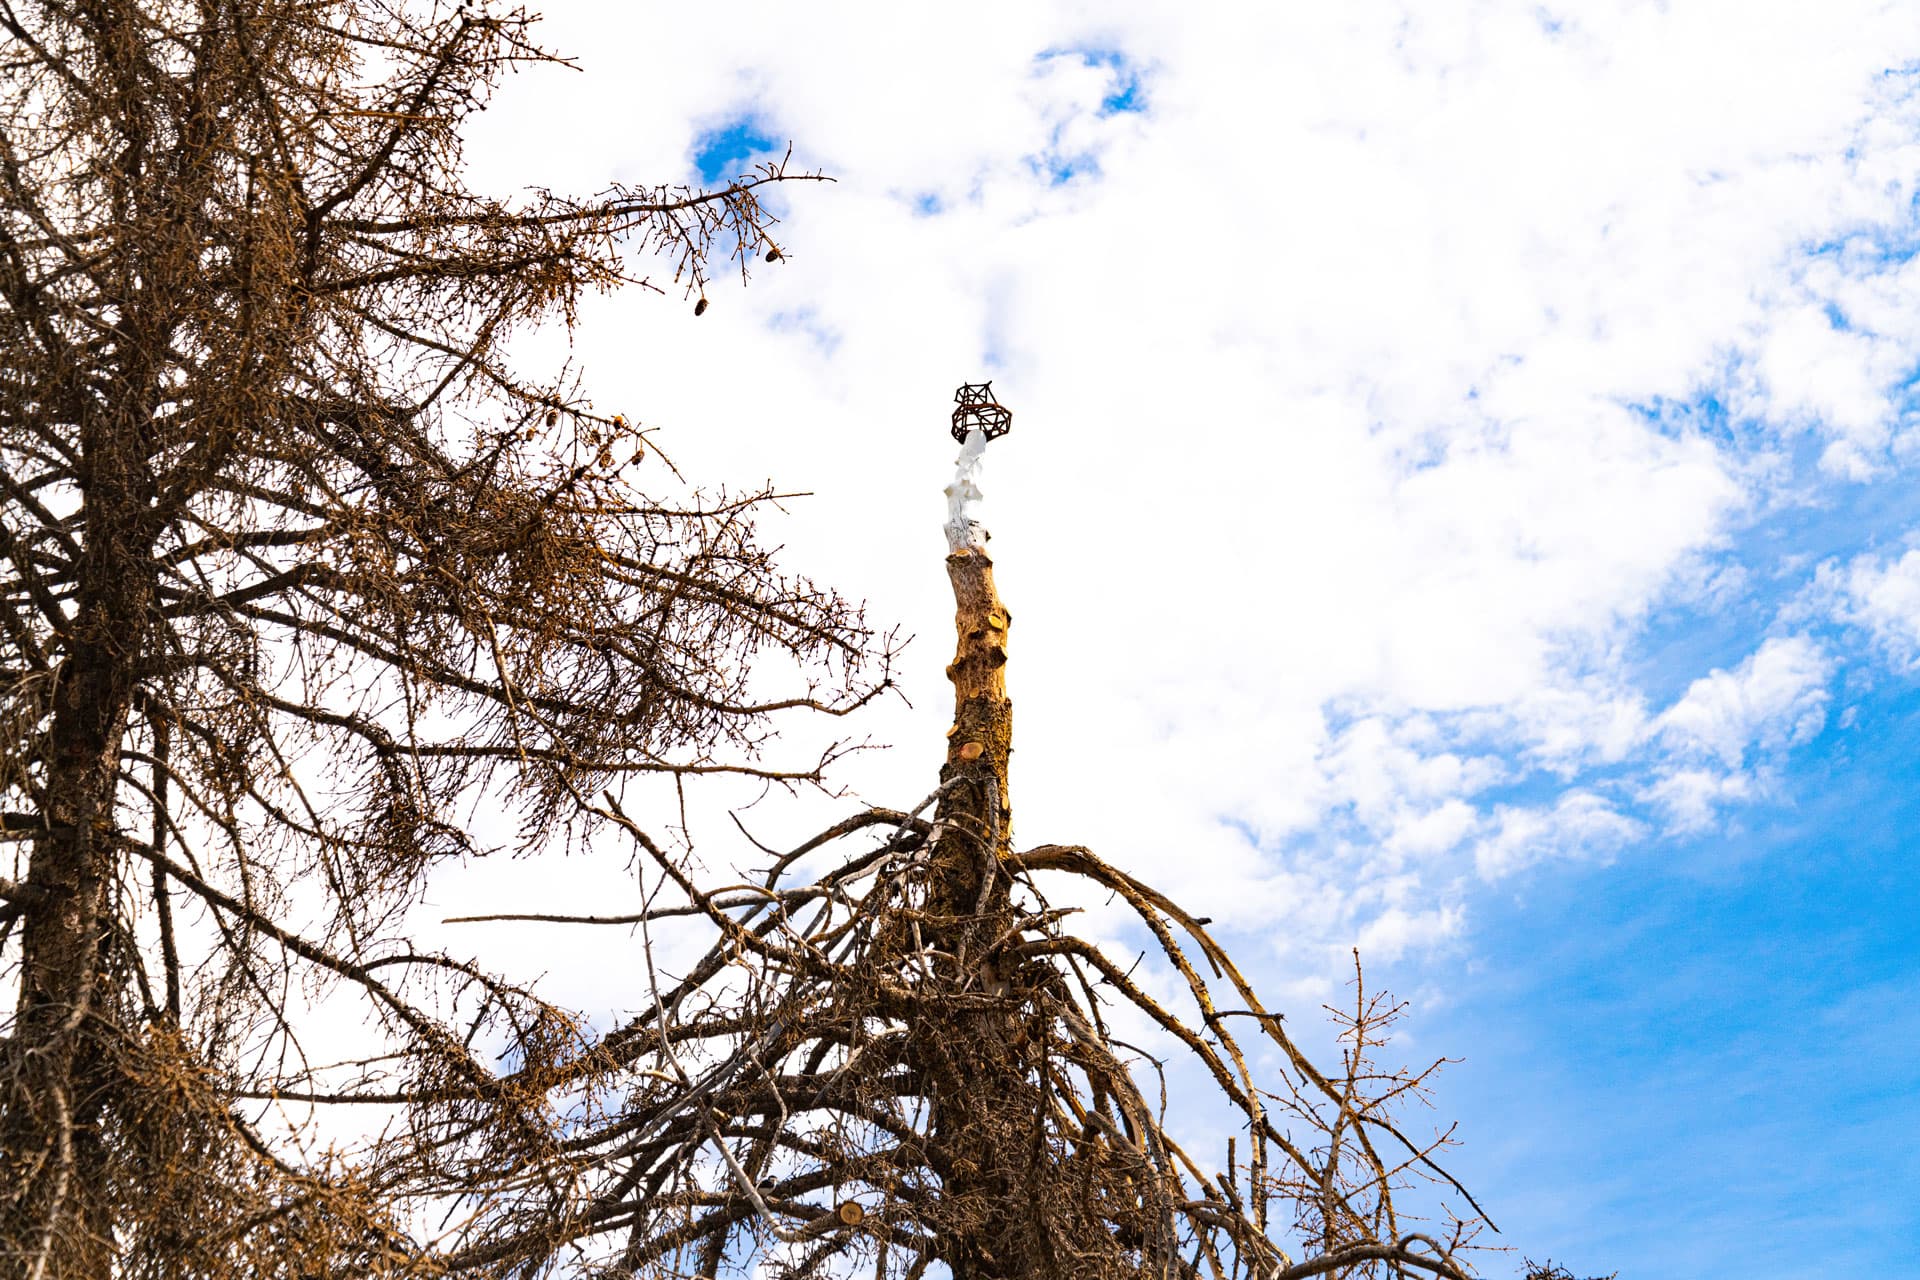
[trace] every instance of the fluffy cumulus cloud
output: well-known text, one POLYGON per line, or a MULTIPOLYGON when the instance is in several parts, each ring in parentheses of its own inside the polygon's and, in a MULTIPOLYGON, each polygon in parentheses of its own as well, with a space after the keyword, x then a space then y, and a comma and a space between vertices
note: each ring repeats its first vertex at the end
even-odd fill
POLYGON ((1498 879, 1548 857, 1605 855, 1646 834, 1643 825, 1618 811, 1606 798, 1583 789, 1565 792, 1551 807, 1499 807, 1493 815, 1492 831, 1474 850, 1475 865, 1483 876, 1498 879))
POLYGON ((1857 558, 1841 572, 1828 565, 1822 581, 1837 598, 1837 616, 1842 620, 1865 629, 1872 639, 1898 666, 1911 672, 1920 662, 1920 550, 1909 550, 1896 558, 1864 555, 1857 558))
POLYGON ((1818 645, 1804 636, 1769 639, 1734 671, 1715 670, 1692 683, 1684 696, 1658 718, 1656 730, 1682 753, 1708 756, 1729 768, 1739 768, 1751 750, 1790 745, 1809 738, 1823 726, 1831 662, 1818 645))
POLYGON ((1834 660, 1818 643, 1804 635, 1769 638, 1734 670, 1714 670, 1692 682, 1683 696, 1654 720, 1649 730, 1662 751, 1639 795, 1664 815, 1673 830, 1690 833, 1711 827, 1724 806, 1752 797, 1776 773, 1782 754, 1814 737, 1825 725, 1834 660))
MULTIPOLYGON (((921 794, 941 746, 943 405, 956 382, 990 376, 1017 413, 1014 434, 989 452, 987 513, 1015 626, 1019 817, 1025 838, 1088 841, 1249 930, 1283 916, 1301 953, 1363 939, 1388 950, 1431 945, 1466 928, 1473 885, 1671 838, 1757 799, 1821 718, 1842 651, 1813 633, 1778 634, 1779 608, 1816 570, 1752 531, 1844 488, 1898 483, 1912 451, 1910 385, 1920 358, 1913 251, 1920 7, 1877 0, 1414 4, 1335 5, 732 5, 723 22, 694 6, 563 5, 545 34, 586 72, 530 75, 506 86, 477 142, 475 177, 498 188, 720 177, 786 150, 836 179, 782 193, 786 258, 743 291, 717 287, 698 323, 676 292, 601 299, 585 311, 575 343, 600 401, 647 421, 689 474, 810 491, 778 529, 790 563, 841 583, 917 634, 905 706, 870 723, 902 748, 854 762, 845 781, 890 804, 921 794), (1650 641, 1697 618, 1728 633, 1713 653, 1650 641)), ((1854 622, 1904 662, 1920 651, 1920 553, 1827 568, 1854 622)))

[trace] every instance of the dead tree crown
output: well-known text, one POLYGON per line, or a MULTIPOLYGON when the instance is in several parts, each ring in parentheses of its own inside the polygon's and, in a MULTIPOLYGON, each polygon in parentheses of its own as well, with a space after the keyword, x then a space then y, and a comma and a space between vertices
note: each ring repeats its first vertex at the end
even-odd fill
POLYGON ((530 42, 528 14, 502 5, 310 0, 3 0, 0 10, 0 809, 0 975, 0 1274, 74 1280, 98 1277, 371 1273, 419 1263, 408 1205, 465 1186, 464 1158, 524 1165, 552 1139, 541 1075, 576 1047, 569 1017, 462 956, 421 954, 392 928, 435 863, 501 848, 548 849, 582 838, 592 822, 574 796, 642 777, 735 770, 794 780, 818 776, 819 760, 772 764, 756 752, 781 710, 847 711, 885 684, 880 648, 849 601, 778 571, 751 532, 762 494, 698 495, 675 481, 636 423, 587 400, 567 370, 528 378, 505 360, 506 338, 655 267, 702 296, 712 271, 776 256, 762 194, 801 175, 774 162, 719 189, 613 187, 593 197, 494 198, 464 185, 460 135, 503 72, 552 59, 530 42), (361 1071, 300 1040, 298 1006, 356 998, 393 1096, 422 1105, 355 1166, 268 1138, 263 1098, 324 1097, 361 1071), (792 660, 784 691, 746 682, 757 655, 792 660), (505 1041, 509 1070, 475 1047, 505 1041))
POLYGON ((668 854, 643 824, 610 799, 600 807, 653 866, 652 897, 632 915, 493 917, 640 928, 649 983, 640 1012, 599 1046, 620 1101, 570 1131, 558 1175, 490 1204, 516 1227, 450 1256, 453 1271, 479 1270, 576 1248, 588 1273, 628 1276, 712 1276, 756 1261, 782 1275, 922 1276, 937 1267, 962 1280, 1148 1277, 1466 1276, 1461 1250, 1479 1224, 1478 1210, 1432 1160, 1446 1136, 1412 1137, 1395 1109, 1420 1094, 1429 1071, 1381 1070, 1375 1056, 1400 1007, 1357 983, 1339 1018, 1344 1059, 1324 1072, 1303 1054, 1200 919, 1082 846, 1015 847, 1008 781, 1013 719, 1006 678, 1010 621, 972 507, 985 431, 968 431, 951 497, 946 567, 956 601, 953 722, 938 786, 911 810, 861 810, 733 883, 711 884, 668 854), (1135 968, 1070 930, 1074 909, 1050 901, 1115 895, 1132 910, 1180 998, 1152 996, 1135 968), (1215 1163, 1185 1149, 1176 1132, 1203 1107, 1238 1116, 1242 1132, 1215 1163), (664 973, 653 948, 666 931, 691 920, 712 942, 677 978, 664 973), (1412 1183, 1440 1189, 1438 1228, 1405 1217, 1398 1197, 1412 1183), (1167 1072, 1211 1087, 1169 1114, 1167 1072), (1127 1043, 1114 1018, 1145 1024, 1152 1048, 1127 1043), (1241 1029, 1281 1064, 1259 1075, 1241 1029))

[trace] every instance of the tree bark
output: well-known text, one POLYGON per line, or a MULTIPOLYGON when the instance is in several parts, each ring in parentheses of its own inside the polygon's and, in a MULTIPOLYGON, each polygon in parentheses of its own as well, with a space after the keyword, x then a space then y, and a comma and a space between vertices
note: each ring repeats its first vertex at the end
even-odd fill
POLYGON ((934 1119, 935 1147, 946 1155, 945 1194, 965 1222, 947 1254, 955 1280, 1007 1280, 1040 1274, 1045 1232, 1038 1241, 1020 1202, 1032 1158, 1022 1119, 1032 1100, 1023 1065, 1011 1049, 1020 1028, 1019 1000, 1010 997, 1006 978, 984 953, 1011 923, 1010 881, 1001 865, 1012 847, 1008 780, 1012 719, 1005 677, 1009 615, 996 590, 991 559, 981 551, 961 550, 946 559, 956 602, 957 654, 946 672, 955 689, 955 714, 942 781, 947 787, 938 808, 928 913, 937 949, 949 956, 957 983, 987 999, 965 1005, 941 1037, 947 1043, 928 1046, 927 1074, 940 1082, 934 1119))
POLYGON ((1 1238, 35 1242, 18 1273, 42 1280, 89 1280, 110 1274, 114 1248, 101 1121, 113 1088, 113 1038, 99 1033, 114 1020, 100 1015, 119 1000, 110 963, 116 793, 121 749, 132 709, 145 635, 156 599, 140 526, 151 487, 136 427, 124 421, 95 434, 85 455, 92 470, 80 522, 85 542, 78 570, 72 647, 54 682, 41 819, 48 831, 33 843, 26 882, 34 899, 22 922, 21 977, 13 1037, 6 1047, 7 1124, 0 1136, 0 1180, 9 1183, 10 1212, 16 1216, 1 1238))
POLYGON ((955 689, 955 714, 941 780, 947 787, 936 814, 943 835, 935 849, 936 900, 958 915, 974 914, 984 872, 990 872, 1003 900, 1006 885, 995 869, 1010 848, 1011 816, 1007 778, 1011 745, 1011 704, 1006 688, 1007 636, 1010 618, 996 591, 991 558, 979 551, 961 551, 947 557, 947 568, 956 599, 957 654, 946 672, 955 689))

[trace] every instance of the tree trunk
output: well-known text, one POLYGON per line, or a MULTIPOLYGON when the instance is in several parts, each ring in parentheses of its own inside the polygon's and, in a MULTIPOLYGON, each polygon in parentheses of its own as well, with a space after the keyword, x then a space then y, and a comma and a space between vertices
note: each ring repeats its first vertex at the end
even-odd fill
POLYGON ((9 1197, 4 1238, 29 1250, 15 1273, 43 1280, 91 1280, 111 1274, 114 1246, 101 1121, 113 1088, 115 1039, 99 1032, 115 1020, 98 1015, 119 1001, 109 954, 116 861, 115 802, 120 753, 131 713, 144 633, 154 605, 151 576, 137 550, 147 482, 135 431, 128 428, 88 452, 94 468, 79 527, 84 538, 69 655, 55 677, 39 816, 48 831, 33 843, 26 882, 30 902, 22 924, 21 976, 13 1037, 6 1047, 7 1124, 0 1136, 0 1181, 9 1197))
POLYGON ((983 552, 963 550, 947 557, 947 568, 956 599, 957 655, 946 671, 955 689, 955 716, 941 778, 947 786, 936 815, 943 834, 935 850, 935 900, 958 917, 976 913, 983 873, 990 873, 992 902, 1005 902, 1006 882, 996 869, 1010 848, 1011 821, 1007 780, 1011 741, 1011 708, 1005 681, 1007 631, 1010 620, 995 587, 992 562, 983 552))
POLYGON ((1005 683, 1008 614, 996 592, 990 558, 981 551, 960 550, 946 561, 956 600, 957 654, 947 673, 955 689, 955 715, 942 782, 949 785, 939 805, 928 911, 932 945, 947 956, 960 990, 954 1017, 927 1048, 927 1074, 939 1082, 934 1120, 935 1146, 946 1158, 945 1199, 959 1221, 948 1254, 955 1280, 1007 1280, 1044 1274, 1045 1234, 1021 1209, 1034 1155, 1030 1140, 1033 1091, 1015 1046, 1022 1004, 985 952, 1011 925, 1010 881, 1002 865, 1012 846, 1008 780, 1012 710, 1005 683))

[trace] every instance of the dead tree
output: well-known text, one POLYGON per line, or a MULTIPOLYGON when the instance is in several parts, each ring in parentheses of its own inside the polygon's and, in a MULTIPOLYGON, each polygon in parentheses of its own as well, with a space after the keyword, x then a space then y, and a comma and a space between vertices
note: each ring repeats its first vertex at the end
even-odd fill
POLYGON ((957 628, 954 722, 938 787, 913 809, 862 811, 771 861, 753 879, 717 884, 694 875, 613 798, 583 797, 651 862, 655 895, 632 915, 487 917, 639 928, 648 959, 639 1015, 598 1044, 567 1083, 574 1105, 542 1171, 501 1167, 472 1189, 470 1225, 442 1262, 451 1274, 531 1273, 559 1257, 599 1276, 714 1276, 756 1260, 778 1275, 921 1276, 938 1267, 961 1280, 1152 1277, 1438 1276, 1461 1280, 1480 1210, 1433 1160, 1447 1134, 1413 1135, 1397 1112, 1421 1093, 1430 1072, 1382 1069, 1376 1056, 1399 1007, 1355 981, 1352 1005, 1338 1011, 1343 1061, 1317 1068, 1198 918, 1086 848, 1051 845, 1016 852, 1007 782, 1013 728, 1005 675, 1009 622, 969 500, 992 403, 986 387, 967 387, 956 420, 965 444, 948 531, 957 628), (1073 910, 1048 904, 1053 898, 1116 894, 1132 910, 1181 996, 1157 998, 1133 970, 1069 928, 1073 910), (690 921, 710 932, 711 948, 677 978, 654 962, 654 933, 690 921), (1238 1124, 1220 1159, 1187 1151, 1177 1133, 1211 1111, 1238 1124), (1165 1071, 1179 1071, 1181 1057, 1213 1097, 1184 1096, 1170 1116, 1165 1071), (1436 1190, 1437 1225, 1408 1217, 1397 1195, 1414 1183, 1436 1190), (1114 1019, 1141 1025, 1156 1046, 1130 1044, 1114 1019), (1256 1070, 1260 1050, 1280 1065, 1256 1070))
POLYGON ((832 593, 780 575, 751 534, 759 494, 702 496, 674 482, 631 420, 593 408, 568 372, 527 378, 502 355, 512 332, 573 313, 582 293, 638 282, 650 261, 701 302, 712 269, 777 256, 761 194, 797 174, 776 163, 717 190, 615 187, 591 198, 494 199, 462 185, 460 132, 506 69, 553 59, 530 43, 526 14, 487 4, 354 0, 0 0, 0 808, 0 969, 10 987, 0 1039, 0 1274, 45 1277, 392 1274, 428 1265, 408 1208, 463 1186, 441 1149, 525 1169, 550 1154, 549 1068, 579 1057, 569 1018, 459 956, 420 954, 389 927, 434 863, 494 848, 468 820, 476 800, 528 850, 581 837, 592 820, 572 800, 636 777, 743 770, 789 781, 817 776, 819 760, 773 765, 755 754, 777 711, 846 712, 886 683, 858 610, 832 593), (259 1098, 326 1092, 327 1062, 299 1041, 292 1005, 357 996, 386 1066, 423 1107, 390 1163, 354 1165, 273 1145, 252 1124, 259 1098), (792 661, 786 694, 746 680, 761 653, 792 661))
POLYGON ((504 69, 543 60, 520 13, 422 0, 0 0, 0 720, 6 874, 0 881, 0 958, 13 1001, 0 1044, 0 1270, 35 1277, 709 1275, 763 1254, 794 1272, 1001 1277, 1456 1275, 1477 1209, 1429 1230, 1402 1215, 1402 1181, 1444 1177, 1391 1111, 1426 1078, 1369 1065, 1392 1007, 1356 989, 1341 1066, 1318 1069, 1197 918, 1083 847, 1016 848, 1005 772, 1012 724, 1001 668, 1009 622, 969 525, 948 561, 960 606, 955 735, 938 788, 910 811, 864 810, 735 884, 705 876, 656 837, 627 782, 734 770, 790 783, 818 777, 819 759, 781 767, 755 754, 778 711, 846 712, 886 686, 885 651, 843 599, 778 573, 751 536, 757 497, 702 498, 667 483, 633 422, 594 408, 569 375, 526 378, 502 354, 509 335, 635 277, 634 254, 655 250, 702 301, 710 263, 777 256, 758 192, 793 175, 777 164, 717 191, 613 189, 593 199, 489 200, 460 182, 460 130, 504 69), (435 863, 491 851, 482 829, 501 820, 519 849, 624 841, 649 867, 654 900, 599 924, 707 930, 713 945, 682 974, 638 965, 635 1017, 607 1036, 463 955, 421 953, 392 927, 435 863), (1135 912, 1183 997, 1162 1001, 1048 903, 1045 891, 1113 893, 1135 912), (1148 1074, 1161 1051, 1188 1057, 1245 1131, 1217 1162, 1187 1152, 1148 1074), (373 1043, 341 1060, 302 1040, 300 1006, 356 998, 373 1043), (337 1149, 274 1140, 257 1121, 287 1104, 344 1115, 337 1149), (768 671, 760 655, 791 661, 789 692, 765 694, 768 671), (1158 1038, 1133 1049, 1116 1017, 1158 1038))

